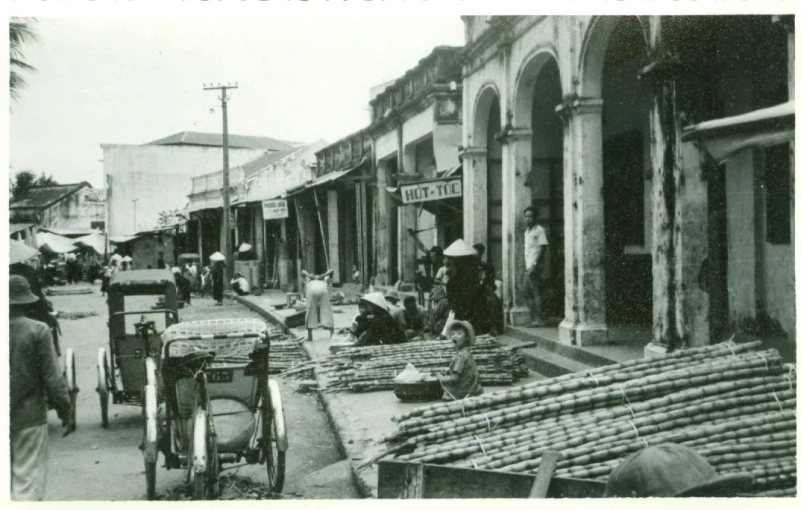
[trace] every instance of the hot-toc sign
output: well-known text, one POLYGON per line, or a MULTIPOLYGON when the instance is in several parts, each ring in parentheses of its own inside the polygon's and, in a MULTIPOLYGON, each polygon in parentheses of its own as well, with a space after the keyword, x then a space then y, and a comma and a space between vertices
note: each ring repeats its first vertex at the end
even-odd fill
POLYGON ((272 200, 267 200, 262 202, 263 214, 263 220, 281 219, 288 218, 289 213, 288 212, 287 200, 283 199, 276 199, 272 200))
POLYGON ((452 179, 435 180, 404 185, 400 186, 401 197, 404 204, 451 198, 462 197, 462 185, 461 178, 454 178, 452 179))

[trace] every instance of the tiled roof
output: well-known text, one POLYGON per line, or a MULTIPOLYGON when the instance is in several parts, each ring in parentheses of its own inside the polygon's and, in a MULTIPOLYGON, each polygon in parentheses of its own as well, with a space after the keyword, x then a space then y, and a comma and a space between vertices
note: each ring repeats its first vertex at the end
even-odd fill
POLYGON ((10 203, 9 209, 28 209, 32 208, 39 209, 45 209, 71 195, 84 187, 91 187, 90 183, 84 182, 74 184, 70 184, 47 186, 34 187, 29 190, 28 195, 24 198, 15 202, 10 203))
MULTIPOLYGON (((185 131, 151 142, 145 145, 176 145, 207 146, 222 147, 223 142, 221 133, 208 133, 185 131)), ((259 149, 273 151, 281 151, 289 149, 298 144, 294 142, 283 141, 266 137, 258 137, 228 134, 229 147, 234 148, 242 148, 259 149)))

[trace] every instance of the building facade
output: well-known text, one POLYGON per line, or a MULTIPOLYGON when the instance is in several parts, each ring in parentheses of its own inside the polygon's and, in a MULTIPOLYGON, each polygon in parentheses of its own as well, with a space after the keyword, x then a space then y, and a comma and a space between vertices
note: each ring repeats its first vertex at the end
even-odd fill
MULTIPOLYGON (((191 190, 192 178, 219 170, 223 159, 222 138, 219 134, 184 132, 143 145, 102 145, 104 175, 107 191, 106 199, 108 232, 113 236, 129 235, 158 225, 159 213, 184 208, 191 190)), ((229 135, 229 161, 232 168, 266 154, 291 149, 295 144, 275 140, 271 138, 229 135)))
POLYGON ((528 311, 519 291, 523 273, 523 209, 536 206, 551 241, 545 271, 544 307, 549 316, 559 319, 559 341, 574 345, 607 344, 610 327, 649 323, 653 333, 652 352, 678 346, 706 344, 722 330, 721 324, 735 325, 764 314, 795 335, 792 198, 781 189, 793 189, 792 149, 786 145, 768 150, 744 150, 719 168, 694 143, 682 143, 681 131, 692 123, 739 114, 787 101, 793 86, 793 21, 765 16, 631 16, 465 16, 466 43, 462 81, 464 113, 464 233, 467 241, 487 244, 489 258, 504 280, 504 302, 510 324, 520 324, 528 311), (705 259, 710 269, 710 291, 699 287, 699 275, 705 259))
POLYGON ((88 182, 83 183, 33 187, 24 199, 9 204, 10 220, 17 223, 30 222, 41 228, 49 228, 67 231, 80 231, 89 232, 96 229, 103 231, 105 226, 105 194, 104 190, 92 188, 88 182))
POLYGON ((389 85, 370 102, 372 120, 369 130, 372 140, 374 164, 374 199, 372 205, 372 242, 375 254, 370 266, 376 285, 391 285, 397 282, 412 283, 419 268, 416 262, 421 256, 418 241, 428 248, 437 245, 445 245, 462 236, 461 179, 456 171, 460 164, 459 150, 462 134, 461 47, 437 47, 415 67, 389 85), (422 189, 442 189, 446 182, 451 185, 449 194, 435 197, 422 189), (414 198, 415 191, 420 195, 419 199, 414 198))

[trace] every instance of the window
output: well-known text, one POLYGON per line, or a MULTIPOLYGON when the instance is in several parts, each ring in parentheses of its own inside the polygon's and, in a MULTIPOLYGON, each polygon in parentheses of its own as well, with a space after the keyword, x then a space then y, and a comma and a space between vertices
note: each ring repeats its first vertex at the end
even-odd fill
POLYGON ((789 244, 791 239, 791 205, 790 148, 789 143, 765 149, 765 173, 764 178, 766 197, 766 219, 767 227, 766 232, 767 242, 774 244, 789 244))

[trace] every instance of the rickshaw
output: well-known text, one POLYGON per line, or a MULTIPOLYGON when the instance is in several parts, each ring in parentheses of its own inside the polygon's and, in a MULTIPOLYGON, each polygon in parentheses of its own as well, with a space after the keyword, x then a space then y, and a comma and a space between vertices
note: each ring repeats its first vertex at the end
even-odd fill
POLYGON ((103 428, 109 427, 108 417, 109 395, 114 404, 133 405, 143 405, 146 386, 153 385, 153 389, 157 391, 157 361, 160 351, 161 343, 160 332, 178 321, 176 291, 173 275, 167 269, 118 271, 112 277, 108 287, 109 333, 108 349, 102 347, 98 350, 97 361, 98 392, 100 401, 101 419, 103 428), (154 309, 144 304, 144 296, 163 297, 165 307, 154 309))
MULTIPOLYGON (((164 331, 159 375, 164 403, 158 410, 154 392, 146 393, 146 452, 162 451, 167 469, 184 469, 195 500, 211 499, 219 495, 219 476, 223 464, 237 464, 226 469, 235 468, 244 463, 265 465, 270 489, 275 492, 282 491, 285 474, 285 458, 288 442, 280 391, 277 383, 268 376, 270 339, 283 334, 280 330, 257 319, 215 319, 174 324, 164 331)), ((147 479, 149 499, 155 481, 147 479)), ((156 458, 146 458, 146 463, 155 462, 156 458)))

